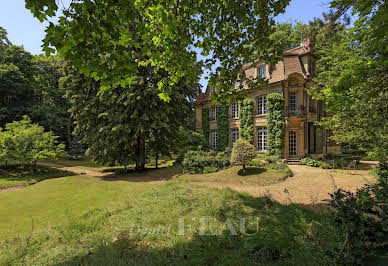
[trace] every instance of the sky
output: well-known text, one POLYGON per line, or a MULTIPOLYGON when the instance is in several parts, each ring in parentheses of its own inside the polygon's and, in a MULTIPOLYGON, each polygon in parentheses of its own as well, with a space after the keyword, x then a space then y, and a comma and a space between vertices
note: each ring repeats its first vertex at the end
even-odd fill
MULTIPOLYGON (((24 0, 0 0, 1 5, 0 14, 0 26, 7 30, 9 40, 14 44, 23 46, 25 50, 26 50, 33 54, 38 54, 42 53, 41 47, 43 39, 45 35, 45 28, 48 23, 41 23, 26 9, 24 0)), ((328 0, 291 0, 290 5, 286 8, 286 12, 276 17, 276 21, 281 22, 285 22, 291 20, 297 20, 306 23, 315 17, 319 17, 322 13, 328 10, 328 0)), ((206 79, 207 73, 203 74, 200 82, 203 88, 206 88, 207 83, 206 79)))

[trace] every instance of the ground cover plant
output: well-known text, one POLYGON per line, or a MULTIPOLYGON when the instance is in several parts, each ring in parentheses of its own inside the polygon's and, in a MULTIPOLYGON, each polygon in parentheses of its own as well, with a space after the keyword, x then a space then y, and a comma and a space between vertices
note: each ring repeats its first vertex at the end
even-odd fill
POLYGON ((15 163, 11 163, 6 166, 0 166, 0 189, 4 189, 17 186, 26 186, 40 181, 49 178, 53 178, 73 175, 74 173, 67 171, 55 168, 44 166, 39 165, 35 167, 29 166, 23 166, 15 163))

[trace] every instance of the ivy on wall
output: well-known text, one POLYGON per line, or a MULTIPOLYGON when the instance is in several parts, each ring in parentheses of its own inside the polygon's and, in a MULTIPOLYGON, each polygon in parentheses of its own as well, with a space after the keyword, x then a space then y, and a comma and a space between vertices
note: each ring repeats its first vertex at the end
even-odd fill
POLYGON ((209 117, 209 109, 207 108, 203 108, 202 111, 202 149, 206 150, 209 149, 209 136, 210 132, 209 117))
POLYGON ((285 124, 283 114, 284 99, 280 93, 272 93, 267 95, 267 105, 268 113, 267 120, 268 126, 267 124, 268 136, 268 150, 269 154, 281 156, 283 147, 284 135, 284 130, 285 124))
POLYGON ((247 98, 240 102, 240 134, 242 139, 244 139, 252 144, 254 143, 254 133, 253 120, 254 106, 254 102, 251 98, 247 98))
POLYGON ((217 111, 217 138, 218 136, 217 143, 217 150, 222 151, 228 146, 229 140, 229 110, 228 105, 219 105, 217 111))

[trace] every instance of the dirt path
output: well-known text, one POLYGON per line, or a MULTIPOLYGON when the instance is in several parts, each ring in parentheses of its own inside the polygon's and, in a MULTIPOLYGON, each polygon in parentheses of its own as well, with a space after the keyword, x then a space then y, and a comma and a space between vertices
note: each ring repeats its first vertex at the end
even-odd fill
POLYGON ((332 193, 339 188, 347 190, 354 191, 368 182, 372 182, 376 179, 369 175, 369 170, 344 170, 334 169, 336 170, 316 168, 302 165, 289 165, 289 167, 295 175, 282 182, 266 186, 244 185, 224 184, 226 185, 209 182, 198 182, 201 184, 222 188, 228 187, 232 189, 250 194, 254 196, 268 196, 281 203, 288 204, 293 203, 316 206, 326 204, 330 198, 329 193, 332 193))
POLYGON ((112 173, 105 172, 105 173, 101 171, 95 170, 90 169, 77 166, 70 166, 62 164, 56 163, 44 162, 40 162, 37 164, 41 165, 58 168, 59 169, 70 171, 77 174, 82 174, 94 176, 98 176, 98 177, 102 176, 106 176, 112 174, 112 173))

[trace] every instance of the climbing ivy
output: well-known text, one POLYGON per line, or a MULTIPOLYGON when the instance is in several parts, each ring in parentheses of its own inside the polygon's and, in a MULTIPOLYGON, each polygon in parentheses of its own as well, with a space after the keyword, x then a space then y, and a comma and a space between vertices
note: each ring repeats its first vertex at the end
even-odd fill
POLYGON ((217 111, 217 137, 218 135, 217 144, 217 150, 222 151, 224 151, 227 146, 228 146, 229 140, 229 110, 228 105, 219 105, 217 111))
POLYGON ((268 154, 274 155, 281 156, 282 152, 284 135, 284 130, 285 124, 283 116, 284 99, 280 93, 272 93, 267 95, 267 104, 268 114, 267 118, 268 126, 267 125, 268 133, 268 154))
POLYGON ((247 98, 240 102, 240 132, 242 138, 253 144, 254 140, 254 132, 253 121, 254 103, 252 99, 248 98, 247 98))
POLYGON ((210 131, 209 120, 209 109, 207 108, 203 108, 202 111, 202 149, 206 150, 209 149, 209 135, 210 131))

